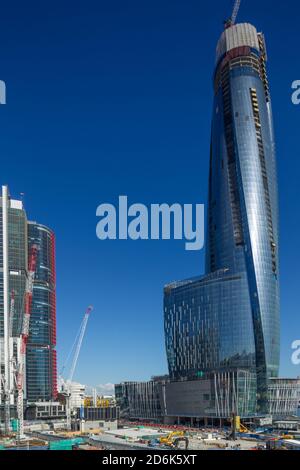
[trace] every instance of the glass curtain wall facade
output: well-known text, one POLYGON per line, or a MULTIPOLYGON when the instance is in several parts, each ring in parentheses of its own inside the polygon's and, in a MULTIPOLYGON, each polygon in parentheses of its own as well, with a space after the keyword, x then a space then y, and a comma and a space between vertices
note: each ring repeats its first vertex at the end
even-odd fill
POLYGON ((117 406, 120 408, 120 418, 141 419, 159 421, 162 417, 162 413, 160 397, 160 391, 161 385, 160 381, 154 380, 144 382, 126 382, 115 385, 115 394, 117 406))
POLYGON ((57 375, 56 352, 55 348, 56 342, 56 311, 55 268, 55 240, 54 233, 48 228, 43 225, 32 222, 28 222, 28 249, 29 253, 32 245, 36 244, 38 248, 37 270, 36 271, 33 289, 32 307, 30 321, 30 333, 27 347, 26 368, 26 377, 27 399, 30 403, 39 400, 44 400, 46 401, 55 399, 57 395, 57 375))
POLYGON ((1 377, 0 386, 0 406, 4 398, 4 383, 2 377, 7 384, 10 397, 10 405, 14 404, 16 390, 14 372, 19 357, 20 341, 19 339, 22 327, 25 288, 27 271, 27 220, 22 201, 11 199, 8 188, 5 185, 2 189, 2 196, 0 199, 0 373, 1 377), (7 265, 5 269, 4 258, 7 257, 7 265))
POLYGON ((255 368, 255 353, 253 329, 250 314, 249 316, 250 303, 245 273, 232 274, 228 271, 219 271, 210 275, 180 283, 171 284, 165 287, 165 328, 166 346, 170 376, 176 380, 185 377, 191 380, 203 377, 205 373, 212 371, 221 371, 225 368, 255 368))
MULTIPOLYGON (((23 313, 23 307, 27 267, 27 223, 26 214, 23 208, 21 201, 10 200, 8 210, 8 248, 9 270, 9 295, 11 300, 12 294, 14 297, 14 311, 10 326, 10 333, 12 337, 18 337, 21 333, 23 313)), ((3 265, 2 214, 2 207, 0 207, 0 335, 3 336, 3 265)))
POLYGON ((217 46, 216 66, 214 76, 214 99, 212 125, 207 226, 206 276, 165 286, 164 295, 165 333, 166 347, 170 376, 174 378, 195 376, 218 370, 245 369, 256 374, 257 412, 267 412, 268 379, 277 376, 279 368, 279 288, 277 183, 274 138, 270 95, 266 70, 267 57, 264 37, 251 25, 246 23, 231 26, 223 32, 217 46))

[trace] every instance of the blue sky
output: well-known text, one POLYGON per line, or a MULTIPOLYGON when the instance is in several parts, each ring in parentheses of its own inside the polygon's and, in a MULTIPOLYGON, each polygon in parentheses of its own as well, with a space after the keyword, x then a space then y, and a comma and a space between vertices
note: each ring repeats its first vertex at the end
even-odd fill
MULTIPOLYGON (((96 207, 103 202, 117 203, 119 194, 128 195, 129 203, 206 203, 211 111, 213 94, 211 79, 213 71, 215 45, 223 27, 222 22, 230 14, 233 1, 202 2, 195 0, 62 1, 42 2, 5 2, 1 7, 0 50, 0 78, 7 84, 7 105, 0 107, 1 138, 0 143, 1 167, 1 184, 8 183, 14 198, 24 191, 27 216, 52 227, 57 235, 57 301, 58 355, 60 365, 70 348, 87 305, 94 305, 74 379, 92 385, 135 379, 142 380, 167 371, 163 331, 162 292, 164 283, 204 273, 204 252, 186 252, 183 241, 99 241, 96 237, 96 207)), ((288 0, 289 8, 270 0, 244 0, 238 20, 253 22, 266 36, 269 59, 268 67, 272 96, 277 144, 281 209, 282 375, 300 375, 300 367, 291 364, 291 342, 300 338, 299 291, 300 239, 299 188, 300 173, 299 142, 300 107, 291 104, 291 82, 300 78, 299 39, 298 24, 300 5, 296 0, 288 0)))

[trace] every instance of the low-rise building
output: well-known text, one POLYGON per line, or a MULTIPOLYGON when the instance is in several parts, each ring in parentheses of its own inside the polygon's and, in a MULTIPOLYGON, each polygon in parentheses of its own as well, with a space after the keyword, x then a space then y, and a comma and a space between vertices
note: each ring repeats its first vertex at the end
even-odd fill
POLYGON ((255 414, 251 411, 255 408, 256 394, 253 395, 255 375, 246 370, 207 373, 195 380, 171 380, 167 377, 155 378, 147 382, 125 382, 115 386, 116 400, 120 408, 120 417, 126 419, 159 422, 196 425, 221 420, 225 421, 231 418, 233 412, 242 418, 252 420, 257 417, 280 417, 296 415, 300 392, 300 379, 270 379, 268 399, 269 405, 269 413, 261 414, 255 414))
POLYGON ((59 402, 36 402, 28 405, 25 411, 25 419, 30 421, 41 420, 49 420, 61 418, 61 419, 66 417, 66 411, 65 406, 59 402))
POLYGON ((298 410, 298 406, 300 398, 300 378, 272 378, 269 382, 269 398, 270 414, 273 416, 283 417, 286 416, 297 415, 298 410))

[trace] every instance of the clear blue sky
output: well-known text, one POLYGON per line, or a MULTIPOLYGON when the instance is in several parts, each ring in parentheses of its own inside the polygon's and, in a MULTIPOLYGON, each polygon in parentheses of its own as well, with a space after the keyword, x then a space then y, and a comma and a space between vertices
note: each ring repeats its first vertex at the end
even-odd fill
MULTIPOLYGON (((233 1, 166 0, 54 1, 3 2, 0 13, 0 78, 7 83, 7 105, 0 107, 0 132, 1 184, 8 183, 14 197, 24 191, 28 217, 53 227, 57 237, 57 311, 59 364, 66 355, 73 341, 86 306, 92 302, 95 309, 90 319, 75 378, 90 385, 130 379, 142 380, 167 371, 164 347, 162 299, 163 285, 170 281, 203 273, 204 252, 186 252, 181 241, 119 241, 101 242, 96 237, 96 207, 103 202, 117 202, 118 194, 128 195, 130 202, 155 203, 206 203, 212 97, 212 77, 216 42, 222 30, 222 22, 231 12, 233 1)), ((299 140, 300 107, 291 104, 291 82, 300 78, 299 31, 300 3, 290 0, 287 5, 269 0, 243 0, 239 20, 252 22, 266 34, 269 58, 268 68, 272 94, 278 153, 281 217, 282 375, 300 375, 300 367, 293 366, 290 361, 292 340, 300 339, 299 291, 300 238, 299 186, 300 176, 299 140)))

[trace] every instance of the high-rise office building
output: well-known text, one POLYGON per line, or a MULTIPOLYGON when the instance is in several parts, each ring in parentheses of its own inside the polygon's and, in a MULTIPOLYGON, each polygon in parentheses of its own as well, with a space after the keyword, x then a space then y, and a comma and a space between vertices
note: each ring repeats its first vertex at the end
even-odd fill
POLYGON ((28 222, 28 251, 35 244, 38 248, 38 252, 37 265, 33 288, 33 294, 30 321, 30 333, 27 346, 26 359, 26 379, 27 401, 34 402, 40 400, 49 401, 56 398, 57 394, 57 376, 56 353, 55 347, 56 343, 56 303, 55 238, 54 234, 49 228, 35 222, 28 222))
POLYGON ((264 38, 251 24, 233 24, 223 32, 217 46, 216 64, 214 76, 214 97, 211 140, 207 226, 206 276, 165 286, 164 303, 166 351, 171 379, 198 378, 214 372, 218 374, 248 372, 247 385, 243 390, 253 400, 252 412, 266 412, 269 378, 278 376, 279 364, 279 273, 278 250, 278 211, 275 151, 270 95, 266 70, 267 53, 264 38))
POLYGON ((22 201, 10 198, 8 186, 3 186, 0 201, 0 419, 3 415, 4 403, 9 403, 13 417, 16 409, 16 376, 20 358, 21 338, 24 317, 26 280, 28 272, 28 262, 30 250, 33 244, 38 245, 38 257, 34 283, 29 336, 26 353, 25 399, 32 401, 45 400, 50 400, 56 397, 57 392, 56 367, 56 353, 55 349, 56 333, 55 270, 55 244, 53 232, 44 226, 34 223, 28 222, 22 201))
POLYGON ((280 418, 296 414, 300 393, 300 380, 278 378, 279 362, 279 289, 277 180, 271 104, 266 69, 267 58, 264 37, 250 24, 233 24, 229 21, 218 43, 214 80, 214 99, 212 123, 207 226, 206 274, 199 277, 171 283, 164 288, 164 315, 165 343, 170 377, 160 377, 144 383, 126 382, 115 386, 117 404, 121 407, 121 416, 129 418, 201 426, 211 421, 227 423, 233 412, 259 425, 265 425, 265 414, 280 418))
POLYGON ((14 366, 19 358, 20 342, 20 336, 22 325, 23 306, 27 267, 27 223, 26 214, 23 207, 22 201, 13 199, 10 196, 7 186, 3 186, 0 201, 0 373, 1 377, 0 386, 0 405, 2 405, 4 400, 4 394, 10 395, 10 402, 13 406, 15 402, 14 385, 14 366))

